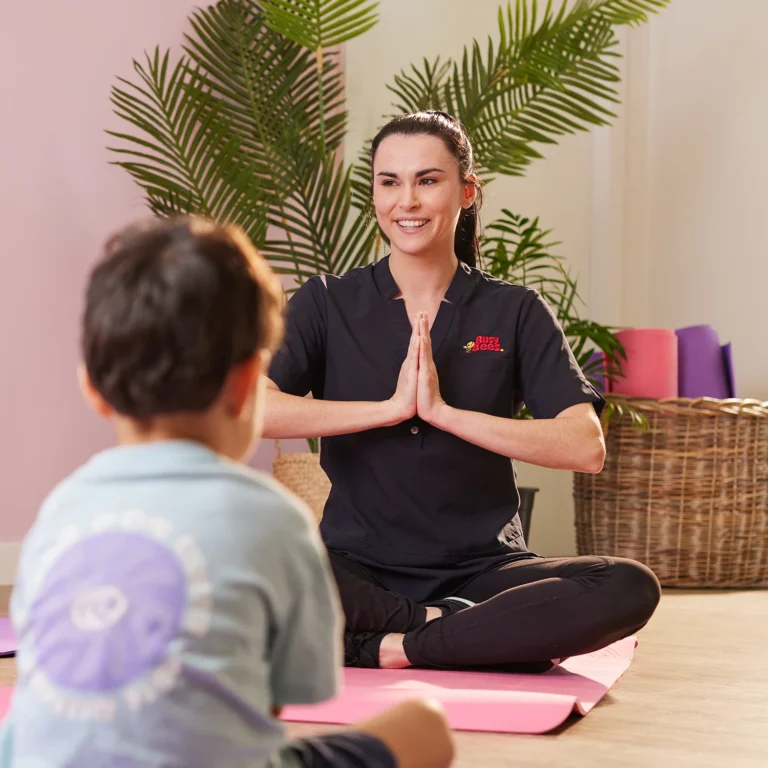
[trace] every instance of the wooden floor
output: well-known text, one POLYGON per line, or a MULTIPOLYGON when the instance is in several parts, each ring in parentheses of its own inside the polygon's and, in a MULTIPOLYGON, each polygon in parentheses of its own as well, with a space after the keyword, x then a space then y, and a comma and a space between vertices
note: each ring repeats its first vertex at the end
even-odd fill
MULTIPOLYGON (((667 591, 651 624, 640 634, 640 643, 631 668, 587 718, 573 718, 555 733, 542 736, 518 736, 458 733, 457 768, 489 768, 493 766, 562 766, 569 768, 611 766, 617 768, 727 768, 768 766, 768 591, 667 591)), ((12 684, 14 673, 12 660, 0 660, 0 685, 12 684)), ((299 736, 327 728, 291 725, 290 732, 299 736)), ((0 612, 5 607, 7 595, 0 586, 0 612)))

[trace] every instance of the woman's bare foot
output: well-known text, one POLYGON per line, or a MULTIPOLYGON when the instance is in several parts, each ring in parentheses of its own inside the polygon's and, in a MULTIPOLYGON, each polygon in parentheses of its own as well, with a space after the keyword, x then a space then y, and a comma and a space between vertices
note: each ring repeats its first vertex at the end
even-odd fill
POLYGON ((404 635, 397 633, 392 633, 385 636, 381 641, 379 652, 379 666, 383 669, 400 669, 410 667, 411 663, 408 659, 404 651, 403 645, 404 635))

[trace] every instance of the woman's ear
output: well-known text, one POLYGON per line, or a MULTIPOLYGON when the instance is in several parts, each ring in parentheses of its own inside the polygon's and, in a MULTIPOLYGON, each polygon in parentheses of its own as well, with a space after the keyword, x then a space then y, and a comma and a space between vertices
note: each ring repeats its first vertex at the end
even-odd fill
POLYGON ((466 209, 470 208, 475 202, 477 198, 478 190, 477 186, 478 180, 476 176, 472 173, 466 180, 464 184, 464 196, 462 202, 462 207, 466 209))
POLYGON ((90 378, 85 363, 81 361, 78 365, 77 370, 78 381, 81 393, 89 407, 100 416, 104 418, 109 418, 113 416, 113 409, 106 401, 94 386, 90 378))

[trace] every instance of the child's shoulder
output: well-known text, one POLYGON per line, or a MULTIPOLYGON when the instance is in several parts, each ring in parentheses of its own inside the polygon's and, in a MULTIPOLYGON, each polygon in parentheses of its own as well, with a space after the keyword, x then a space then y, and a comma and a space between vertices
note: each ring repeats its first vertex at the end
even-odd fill
POLYGON ((306 503, 300 499, 267 473, 248 467, 231 463, 226 468, 230 474, 233 481, 233 494, 238 495, 242 492, 247 499, 258 505, 260 513, 276 513, 281 521, 289 520, 295 524, 300 523, 313 524, 313 516, 306 503))

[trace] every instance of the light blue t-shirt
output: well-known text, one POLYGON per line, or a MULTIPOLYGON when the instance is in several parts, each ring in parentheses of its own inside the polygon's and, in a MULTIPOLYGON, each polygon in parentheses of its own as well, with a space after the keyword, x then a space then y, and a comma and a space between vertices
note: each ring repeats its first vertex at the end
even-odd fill
POLYGON ((282 724, 271 715, 272 706, 323 701, 336 693, 341 661, 338 600, 324 549, 308 512, 268 477, 226 460, 202 445, 184 440, 118 447, 98 454, 51 492, 24 543, 11 609, 19 640, 17 688, 0 739, 0 767, 25 768, 254 767, 291 762, 275 756, 285 742, 282 724))

